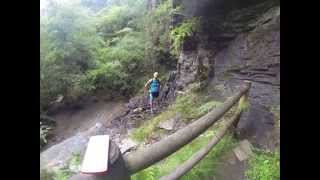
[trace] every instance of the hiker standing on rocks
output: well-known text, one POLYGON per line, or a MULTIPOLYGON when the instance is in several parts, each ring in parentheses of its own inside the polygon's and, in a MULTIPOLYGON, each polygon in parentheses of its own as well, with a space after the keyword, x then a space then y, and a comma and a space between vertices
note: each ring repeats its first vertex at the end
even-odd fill
POLYGON ((148 80, 144 87, 145 89, 145 94, 147 90, 149 87, 149 102, 151 110, 151 113, 153 113, 154 105, 154 101, 156 98, 159 106, 160 102, 159 104, 159 98, 158 98, 160 90, 160 80, 158 78, 158 72, 155 72, 153 76, 155 76, 152 79, 148 80))

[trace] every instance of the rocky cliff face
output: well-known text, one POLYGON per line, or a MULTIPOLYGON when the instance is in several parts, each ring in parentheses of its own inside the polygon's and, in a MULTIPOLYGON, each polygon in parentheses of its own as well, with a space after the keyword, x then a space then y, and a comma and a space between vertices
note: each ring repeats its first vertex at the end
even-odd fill
POLYGON ((277 123, 276 118, 280 110, 280 7, 278 2, 273 0, 255 1, 251 1, 247 0, 237 3, 231 0, 210 2, 205 0, 197 1, 197 6, 192 6, 193 0, 182 0, 179 4, 184 4, 186 9, 184 13, 193 16, 198 16, 202 17, 202 21, 201 28, 194 37, 190 37, 184 44, 183 48, 178 61, 177 78, 176 84, 178 88, 182 89, 192 82, 200 82, 208 87, 213 88, 212 91, 216 98, 225 98, 232 95, 243 80, 249 80, 253 82, 250 94, 250 99, 251 107, 242 117, 239 124, 240 137, 248 138, 257 145, 272 148, 278 143, 279 138, 278 133, 274 131, 277 123))

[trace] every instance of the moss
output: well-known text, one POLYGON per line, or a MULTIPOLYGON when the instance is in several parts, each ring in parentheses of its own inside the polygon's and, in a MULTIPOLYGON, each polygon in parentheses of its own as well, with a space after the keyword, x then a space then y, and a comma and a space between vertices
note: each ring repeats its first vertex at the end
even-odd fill
POLYGON ((274 115, 274 119, 275 121, 276 127, 280 128, 280 105, 275 106, 270 108, 270 112, 274 115))
POLYGON ((171 118, 175 117, 175 115, 176 115, 174 111, 169 110, 163 112, 157 116, 148 121, 143 124, 139 128, 135 129, 131 135, 132 138, 140 142, 145 140, 149 138, 155 130, 158 124, 162 121, 168 120, 171 118))
POLYGON ((238 106, 238 110, 243 112, 244 111, 248 110, 248 109, 250 105, 248 99, 244 96, 242 96, 239 101, 238 106))
POLYGON ((185 94, 177 97, 176 101, 172 104, 164 111, 155 117, 142 124, 139 128, 135 129, 131 135, 132 138, 138 141, 144 141, 148 139, 157 131, 157 127, 160 122, 172 119, 173 118, 179 118, 185 121, 189 121, 200 117, 207 113, 214 108, 215 108, 222 104, 222 102, 215 101, 213 100, 209 100, 203 93, 199 92, 194 92, 195 90, 191 88, 191 90, 185 94))

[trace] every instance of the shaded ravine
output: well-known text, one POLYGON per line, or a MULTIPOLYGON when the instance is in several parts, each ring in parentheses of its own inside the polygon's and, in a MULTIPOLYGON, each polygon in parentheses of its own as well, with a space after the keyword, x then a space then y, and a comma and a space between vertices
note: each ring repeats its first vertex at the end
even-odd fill
POLYGON ((126 145, 126 141, 122 142, 128 138, 129 131, 139 126, 140 124, 161 112, 162 107, 153 115, 149 113, 149 110, 145 109, 146 106, 145 96, 143 95, 130 99, 128 103, 122 101, 106 102, 101 100, 83 105, 82 108, 72 109, 64 109, 52 116, 56 120, 57 125, 54 131, 55 134, 52 141, 48 145, 40 154, 40 167, 48 169, 59 169, 67 166, 68 162, 74 153, 84 153, 86 146, 90 137, 96 135, 109 135, 111 139, 120 146, 124 153, 134 149, 132 149, 126 145), (136 112, 137 109, 144 109, 143 111, 136 112), (134 106, 131 104, 137 104, 134 106))

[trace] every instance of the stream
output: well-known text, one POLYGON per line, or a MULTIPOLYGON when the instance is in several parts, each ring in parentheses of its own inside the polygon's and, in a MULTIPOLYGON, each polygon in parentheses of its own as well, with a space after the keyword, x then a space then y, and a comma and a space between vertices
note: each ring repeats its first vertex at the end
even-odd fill
POLYGON ((98 101, 96 102, 92 102, 85 105, 80 108, 74 109, 64 109, 53 115, 52 117, 56 122, 56 127, 53 129, 51 138, 45 149, 47 149, 54 145, 59 143, 66 139, 71 137, 79 133, 87 130, 92 127, 97 123, 100 123, 105 126, 108 126, 113 119, 120 116, 124 113, 126 109, 124 101, 108 101, 110 102, 102 101, 98 101))

